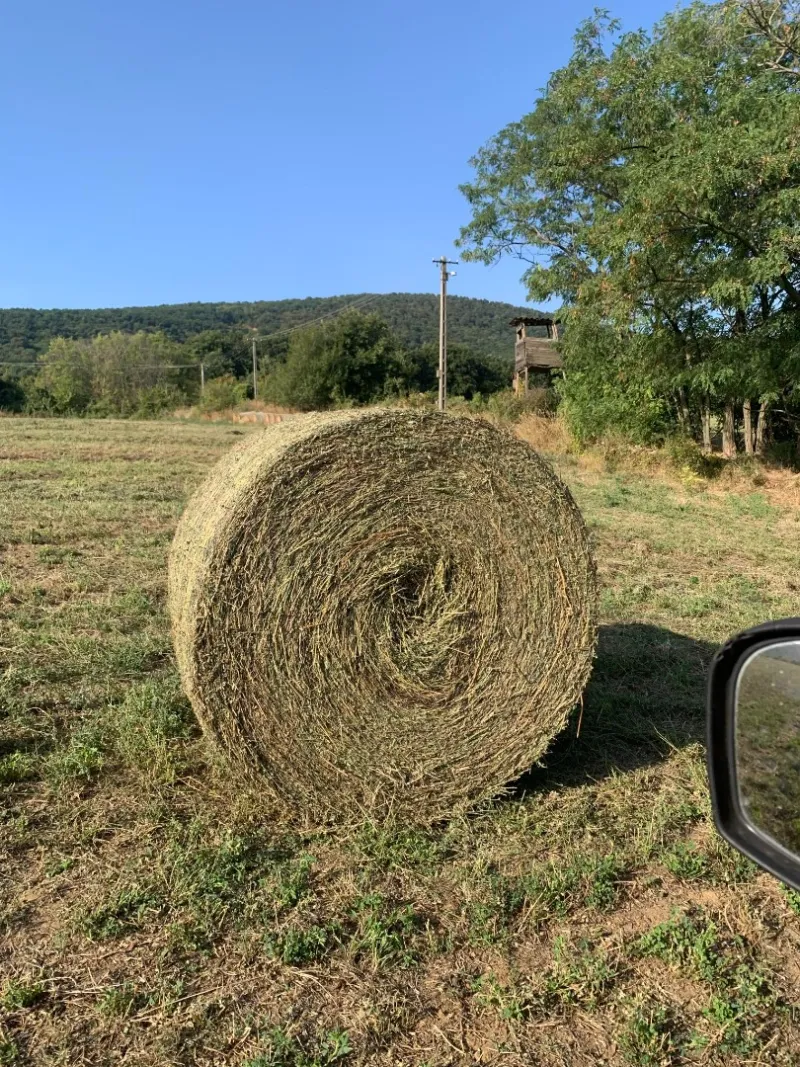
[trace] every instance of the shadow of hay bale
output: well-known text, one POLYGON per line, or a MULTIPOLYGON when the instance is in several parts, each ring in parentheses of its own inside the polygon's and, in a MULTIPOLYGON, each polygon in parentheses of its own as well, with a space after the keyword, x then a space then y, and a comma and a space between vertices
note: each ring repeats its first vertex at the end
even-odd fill
POLYGON ((576 737, 577 712, 543 759, 543 765, 532 768, 511 784, 510 798, 519 798, 526 793, 581 783, 658 762, 673 748, 704 740, 706 673, 717 646, 647 624, 631 623, 600 626, 597 659, 586 691, 579 733, 576 737))

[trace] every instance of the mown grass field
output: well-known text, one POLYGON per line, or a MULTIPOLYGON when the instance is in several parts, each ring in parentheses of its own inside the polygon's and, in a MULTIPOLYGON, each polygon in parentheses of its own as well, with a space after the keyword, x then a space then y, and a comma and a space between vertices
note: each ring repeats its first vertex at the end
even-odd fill
POLYGON ((799 612, 800 510, 796 498, 759 476, 738 478, 734 488, 649 473, 633 474, 567 455, 551 457, 583 509, 595 540, 602 583, 602 631, 595 671, 583 703, 550 755, 503 799, 432 833, 359 824, 342 830, 282 825, 210 757, 178 688, 164 606, 166 552, 185 499, 217 457, 246 431, 226 425, 3 419, 0 433, 0 1064, 228 1064, 255 1067, 534 1065, 794 1064, 800 1061, 800 900, 723 845, 711 828, 702 743, 705 670, 715 645, 746 624, 799 612))

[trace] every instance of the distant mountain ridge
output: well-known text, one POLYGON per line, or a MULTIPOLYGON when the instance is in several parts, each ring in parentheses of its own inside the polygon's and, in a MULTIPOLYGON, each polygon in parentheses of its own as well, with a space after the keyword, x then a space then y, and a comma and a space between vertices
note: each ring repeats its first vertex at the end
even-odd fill
MULTIPOLYGON (((138 307, 94 309, 0 309, 0 361, 24 361, 36 359, 46 348, 51 338, 57 336, 80 338, 117 330, 128 332, 161 330, 174 340, 182 341, 204 330, 256 327, 262 335, 271 335, 330 315, 355 302, 366 311, 378 313, 387 321, 405 345, 413 347, 438 338, 438 296, 434 294, 389 293, 385 294, 362 294, 269 301, 222 303, 192 303, 138 307)), ((540 314, 536 309, 457 295, 448 296, 448 334, 451 341, 464 343, 485 354, 513 359, 514 336, 508 320, 515 316, 540 314)))

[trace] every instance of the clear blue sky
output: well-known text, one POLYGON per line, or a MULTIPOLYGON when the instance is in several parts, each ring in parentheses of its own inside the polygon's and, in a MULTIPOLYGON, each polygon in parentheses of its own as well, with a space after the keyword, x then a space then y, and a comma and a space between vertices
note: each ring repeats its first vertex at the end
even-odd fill
MULTIPOLYGON (((4 147, 0 183, 3 213, 0 306, 91 307, 202 301, 273 299, 370 291, 433 291, 437 285, 432 256, 455 253, 452 242, 469 214, 457 185, 469 177, 468 158, 500 127, 527 112, 551 71, 568 59, 574 27, 594 8, 594 0, 480 2, 476 0, 258 0, 12 0, 4 5, 0 75, 0 130, 4 147)), ((521 264, 512 261, 493 268, 463 264, 451 292, 522 303, 521 264)), ((669 6, 649 0, 622 0, 611 7, 628 28, 652 24, 669 6)))

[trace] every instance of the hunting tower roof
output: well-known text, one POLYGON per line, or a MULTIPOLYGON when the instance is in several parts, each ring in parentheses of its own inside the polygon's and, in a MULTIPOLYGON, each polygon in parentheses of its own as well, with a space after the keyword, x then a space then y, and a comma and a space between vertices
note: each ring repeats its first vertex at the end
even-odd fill
POLYGON ((537 316, 533 317, 517 317, 510 320, 509 325, 516 327, 521 325, 530 326, 545 326, 562 323, 560 319, 555 319, 550 316, 537 316))

